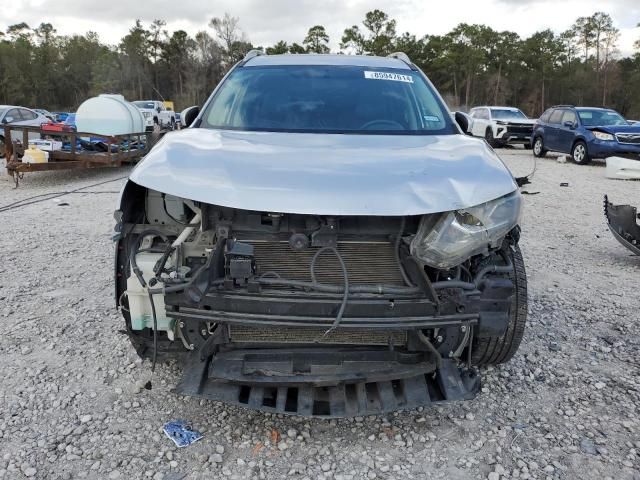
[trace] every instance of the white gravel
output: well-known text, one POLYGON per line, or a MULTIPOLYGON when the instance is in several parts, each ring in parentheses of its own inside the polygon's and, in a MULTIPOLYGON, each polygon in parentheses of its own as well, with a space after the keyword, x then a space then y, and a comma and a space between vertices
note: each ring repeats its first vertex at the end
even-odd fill
MULTIPOLYGON (((608 192, 613 202, 640 205, 640 183, 605 180, 603 165, 579 166, 549 158, 540 161, 532 184, 524 189, 539 194, 526 196, 522 243, 530 281, 530 319, 521 350, 510 364, 483 372, 483 391, 474 401, 385 416, 334 421, 274 416, 172 394, 171 389, 180 374, 177 365, 159 365, 150 391, 139 388, 149 378, 149 364, 139 362, 125 334, 113 300, 111 235, 116 194, 69 195, 0 214, 0 278, 0 361, 3 377, 0 387, 0 479, 91 479, 316 479, 431 478, 454 479, 640 479, 640 261, 612 239, 603 218, 602 195, 608 192), (187 448, 177 450, 161 431, 164 421, 187 418, 205 437, 187 448)), ((126 169, 26 174, 18 191, 9 180, 0 179, 0 206, 28 196, 75 188, 127 174, 126 169)), ((521 150, 498 151, 517 175, 532 169, 532 156, 521 150)), ((118 191, 121 182, 113 182, 91 190, 118 191)))

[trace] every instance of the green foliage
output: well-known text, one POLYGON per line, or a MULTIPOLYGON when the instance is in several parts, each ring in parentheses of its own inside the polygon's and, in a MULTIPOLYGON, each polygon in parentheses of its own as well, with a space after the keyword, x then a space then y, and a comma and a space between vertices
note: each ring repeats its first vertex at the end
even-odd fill
POLYGON ((329 36, 326 32, 324 26, 317 25, 310 28, 303 42, 307 49, 307 52, 321 54, 329 53, 330 50, 328 46, 329 40, 329 36))
MULTIPOLYGON (((561 103, 607 105, 630 117, 640 118, 640 38, 635 45, 637 52, 630 58, 619 58, 617 47, 619 33, 610 16, 602 11, 578 18, 567 31, 557 34, 550 30, 539 31, 524 39, 513 32, 497 31, 485 25, 460 24, 444 35, 428 35, 420 39, 409 32, 397 34, 395 20, 379 9, 366 14, 361 24, 345 29, 339 46, 347 53, 385 55, 402 50, 423 70, 446 98, 452 108, 469 107, 479 104, 503 104, 517 106, 535 116, 552 104, 561 103)), ((137 20, 116 47, 107 46, 94 34, 59 36, 53 25, 45 22, 34 28, 23 22, 12 25, 0 34, 0 104, 15 104, 59 110, 73 110, 88 97, 102 93, 120 93, 129 99, 172 99, 178 109, 203 102, 225 73, 253 47, 241 29, 239 19, 228 14, 210 19, 208 31, 200 31, 194 37, 181 30, 169 33, 163 20, 157 19, 148 26, 137 20)), ((282 41, 263 49, 268 54, 301 53, 329 53, 329 36, 322 25, 313 25, 299 44, 282 41)))

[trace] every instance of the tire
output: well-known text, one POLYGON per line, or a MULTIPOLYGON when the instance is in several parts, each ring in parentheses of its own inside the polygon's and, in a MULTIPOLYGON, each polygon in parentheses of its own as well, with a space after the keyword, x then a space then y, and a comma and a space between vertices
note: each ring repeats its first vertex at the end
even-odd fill
POLYGON ((571 156, 573 160, 576 164, 584 165, 590 163, 591 159, 588 153, 587 146, 585 142, 579 139, 573 146, 571 152, 571 156))
POLYGON ((486 129, 485 135, 485 139, 489 145, 493 148, 496 148, 498 145, 494 137, 492 127, 491 129, 490 127, 486 129))
POLYGON ((6 148, 4 138, 3 136, 0 136, 0 158, 4 158, 6 153, 6 148))
POLYGON ((170 130, 172 131, 176 129, 176 127, 175 118, 171 118, 170 126, 170 130))
POLYGON ((509 314, 510 318, 507 330, 502 337, 475 338, 473 343, 472 364, 479 366, 494 365, 507 362, 512 358, 518 349, 523 337, 528 313, 527 298, 527 278, 523 259, 520 248, 516 245, 512 248, 507 249, 514 267, 513 272, 509 274, 510 279, 514 282, 515 290, 509 314))
POLYGON ((547 151, 544 147, 544 145, 543 140, 541 136, 536 136, 532 147, 534 156, 541 158, 545 156, 547 152, 547 151))

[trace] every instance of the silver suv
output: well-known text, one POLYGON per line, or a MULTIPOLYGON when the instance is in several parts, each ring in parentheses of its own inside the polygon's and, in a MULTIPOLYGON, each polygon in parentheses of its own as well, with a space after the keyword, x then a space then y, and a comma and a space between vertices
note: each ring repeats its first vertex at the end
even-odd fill
POLYGON ((484 140, 467 136, 464 116, 452 117, 430 81, 403 53, 387 57, 332 55, 262 55, 252 52, 230 71, 203 106, 182 112, 186 129, 166 135, 129 176, 117 209, 116 296, 132 343, 140 355, 155 360, 182 356, 185 369, 175 391, 271 412, 332 417, 370 414, 474 397, 480 384, 477 366, 509 361, 521 342, 527 314, 526 276, 518 243, 521 196, 512 175, 484 140))

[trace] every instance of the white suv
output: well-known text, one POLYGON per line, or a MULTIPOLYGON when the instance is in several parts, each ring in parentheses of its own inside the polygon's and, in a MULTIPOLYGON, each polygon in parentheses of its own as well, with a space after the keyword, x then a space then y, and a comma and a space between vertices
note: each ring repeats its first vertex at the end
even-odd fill
POLYGON ((531 148, 531 137, 533 126, 535 120, 529 118, 519 109, 512 107, 486 106, 480 106, 472 109, 469 114, 472 120, 469 131, 473 136, 484 137, 492 147, 501 147, 507 144, 522 144, 527 148, 531 148))
POLYGON ((162 101, 144 100, 142 101, 134 101, 133 103, 142 113, 145 119, 145 126, 147 130, 152 130, 156 124, 162 129, 168 128, 174 130, 176 122, 175 117, 175 112, 171 110, 167 110, 162 101))

